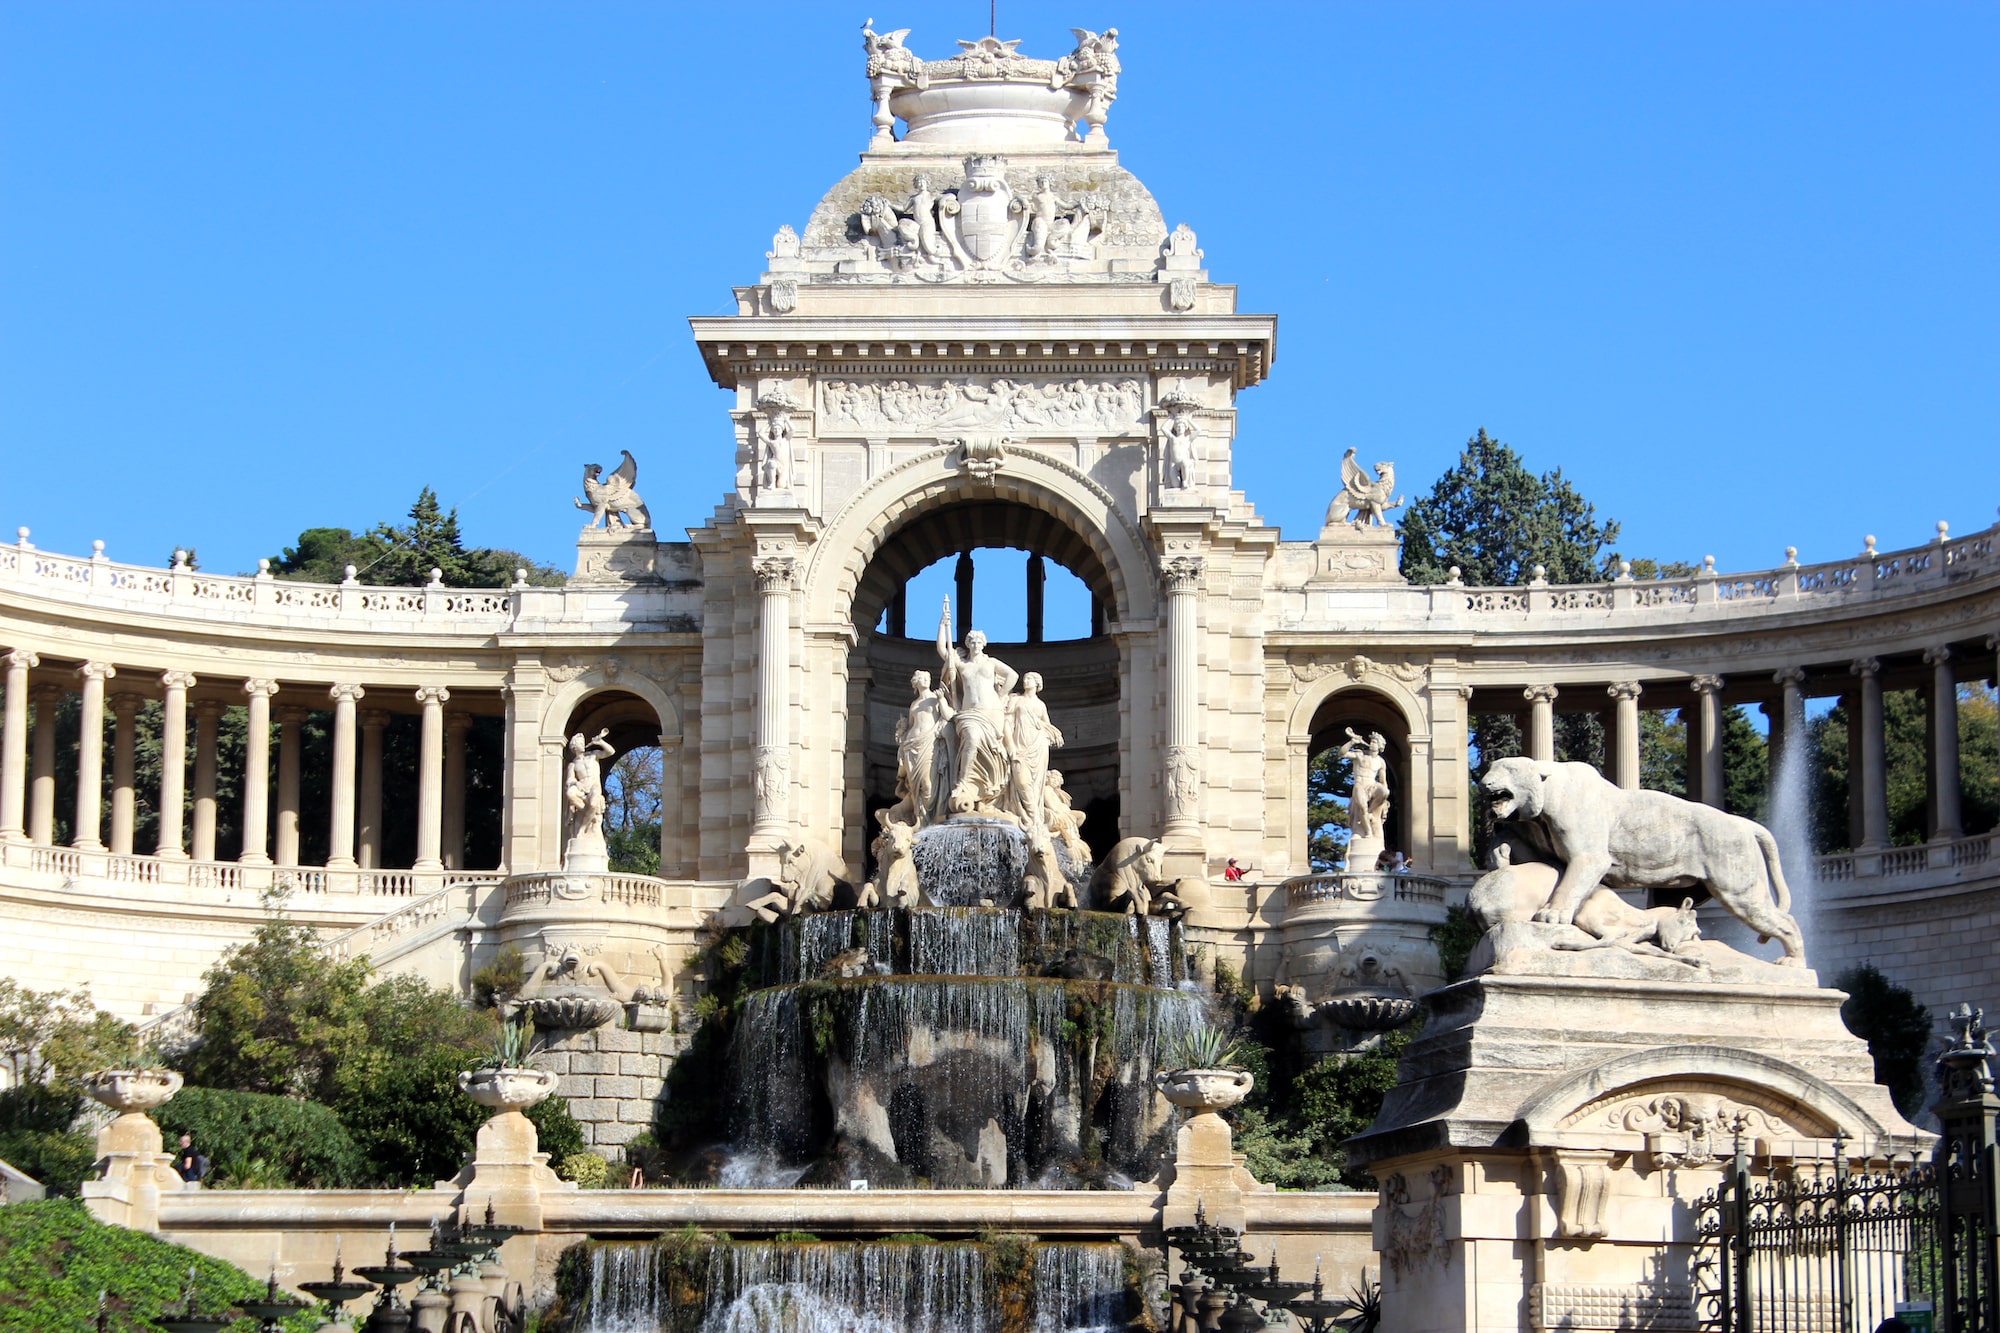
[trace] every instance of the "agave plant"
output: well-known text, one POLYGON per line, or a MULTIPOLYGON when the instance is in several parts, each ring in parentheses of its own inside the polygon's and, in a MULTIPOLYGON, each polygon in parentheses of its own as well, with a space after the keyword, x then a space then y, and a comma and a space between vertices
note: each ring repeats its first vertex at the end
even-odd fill
POLYGON ((1220 1029, 1213 1027, 1199 1027, 1180 1034, 1167 1046, 1167 1067, 1181 1069, 1225 1069, 1237 1067, 1234 1063, 1240 1044, 1228 1038, 1220 1029))
POLYGON ((491 1055, 484 1068, 523 1068, 541 1048, 531 1014, 524 1008, 511 1017, 502 1019, 495 1034, 491 1055))

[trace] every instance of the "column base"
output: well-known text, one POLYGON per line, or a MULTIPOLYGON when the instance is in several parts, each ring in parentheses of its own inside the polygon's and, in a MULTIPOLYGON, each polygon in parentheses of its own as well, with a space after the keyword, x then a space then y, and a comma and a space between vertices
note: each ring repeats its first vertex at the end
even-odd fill
POLYGON ((354 857, 338 857, 328 859, 323 868, 330 871, 355 871, 361 868, 354 857))
POLYGON ((185 849, 177 848, 159 849, 153 854, 156 859, 164 861, 186 861, 191 859, 185 849))
POLYGON ((413 863, 412 869, 416 871, 440 871, 445 868, 441 859, 431 858, 420 858, 413 863))
POLYGON ((269 866, 273 864, 271 859, 267 854, 259 853, 245 853, 239 857, 239 864, 247 866, 269 866))
POLYGON ((105 845, 101 841, 78 839, 71 844, 72 848, 79 851, 101 852, 106 850, 105 845))

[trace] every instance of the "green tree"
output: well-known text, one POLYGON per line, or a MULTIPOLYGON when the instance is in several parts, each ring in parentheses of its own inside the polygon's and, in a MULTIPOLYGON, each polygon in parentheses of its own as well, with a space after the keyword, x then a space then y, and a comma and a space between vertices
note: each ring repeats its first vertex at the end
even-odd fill
POLYGON ((1876 1082, 1888 1088, 1899 1111, 1908 1116, 1922 1111, 1926 1090, 1925 1063, 1933 1030, 1929 1013, 1910 990, 1895 982, 1872 964, 1863 964, 1841 971, 1833 985, 1849 994, 1841 1009, 1841 1017, 1850 1032, 1868 1042, 1876 1082))
MULTIPOLYGON (((1883 691, 1884 745, 1890 841, 1897 846, 1916 845, 1928 838, 1931 824, 1927 770, 1927 710, 1925 700, 1915 691, 1883 691)), ((1823 854, 1850 849, 1854 842, 1849 818, 1849 715, 1844 702, 1807 722, 1814 849, 1823 854)), ((1996 714, 1993 692, 1981 685, 1959 686, 1959 727, 1961 814, 1964 833, 1986 832, 2000 822, 2000 742, 1995 738, 1996 714)))
POLYGON ((1444 583, 1455 565, 1466 584, 1509 585, 1530 581, 1534 565, 1542 565, 1551 583, 1592 582, 1605 572, 1600 554, 1619 534, 1616 521, 1597 523, 1594 509, 1556 469, 1538 476, 1529 471, 1512 448, 1492 438, 1482 428, 1466 444, 1455 466, 1438 479, 1429 494, 1411 503, 1401 525, 1403 574, 1414 584, 1444 583))
POLYGON ((303 530, 296 546, 286 548, 269 562, 275 577, 325 583, 344 582, 346 567, 353 566, 359 583, 375 586, 420 586, 428 583, 432 568, 440 569, 446 586, 499 587, 512 584, 517 570, 525 570, 529 584, 557 587, 565 581, 562 571, 505 548, 465 548, 456 509, 444 510, 432 488, 424 486, 408 512, 405 524, 379 523, 359 534, 343 527, 320 527, 303 530))

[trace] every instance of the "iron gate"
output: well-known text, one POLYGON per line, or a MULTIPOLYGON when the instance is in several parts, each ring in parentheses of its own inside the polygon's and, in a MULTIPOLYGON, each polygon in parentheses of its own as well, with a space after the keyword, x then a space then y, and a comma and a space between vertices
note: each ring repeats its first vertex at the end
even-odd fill
POLYGON ((1894 1316, 1923 1333, 2000 1333, 2000 1150, 1995 1147, 1996 1099, 1990 1068, 1992 1054, 1978 1011, 1962 1006, 1952 1015, 1958 1038, 1940 1060, 1941 1097, 1935 1108, 1943 1131, 1931 1162, 1878 1172, 1852 1172, 1844 1143, 1836 1139, 1832 1168, 1755 1181, 1740 1145, 1722 1184, 1696 1203, 1695 1292, 1699 1326, 1709 1333, 1871 1333, 1894 1316))

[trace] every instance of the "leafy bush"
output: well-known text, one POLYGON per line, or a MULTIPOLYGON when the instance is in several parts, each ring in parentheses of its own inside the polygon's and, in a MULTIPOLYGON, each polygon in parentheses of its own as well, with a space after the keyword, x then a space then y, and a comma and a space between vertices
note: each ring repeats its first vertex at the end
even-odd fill
POLYGON ((473 972, 470 981, 475 1006, 489 1010, 504 1000, 511 1000, 527 981, 527 969, 524 955, 518 947, 510 944, 500 949, 491 962, 473 972))
POLYGON ((337 1189, 366 1179, 368 1166, 339 1116, 325 1106, 292 1098, 203 1087, 189 1087, 149 1114, 160 1125, 170 1150, 180 1134, 190 1134, 195 1147, 212 1161, 211 1185, 244 1188, 303 1187, 337 1189))
POLYGON ((1446 983, 1455 982, 1461 978, 1472 951, 1485 934, 1469 909, 1461 903, 1448 906, 1446 922, 1429 928, 1428 937, 1436 949, 1446 983))
POLYGON ((550 1161, 559 1167, 572 1156, 587 1152, 587 1146, 582 1128, 569 1111, 567 1103, 561 1096, 554 1096, 528 1109, 527 1118, 536 1125, 539 1150, 550 1154, 550 1161))
POLYGON ((1875 1080, 1889 1089, 1897 1109, 1907 1116, 1922 1111, 1927 1089, 1925 1065, 1933 1028, 1927 1007, 1919 1003, 1913 993, 1870 964, 1866 963, 1841 971, 1833 984, 1850 995, 1841 1007, 1841 1018, 1851 1032, 1866 1041, 1872 1058, 1875 1080))
MULTIPOLYGON (((55 1330, 85 1331, 96 1327, 100 1293, 106 1294, 107 1327, 115 1333, 153 1333, 152 1319, 171 1303, 176 1309, 190 1268, 195 1271, 201 1309, 215 1310, 262 1293, 265 1284, 232 1266, 151 1235, 96 1222, 76 1201, 49 1200, 0 1207, 0 1333, 51 1333, 55 1330)), ((297 1333, 318 1325, 311 1316, 291 1320, 285 1327, 297 1333)), ((229 1326, 232 1333, 250 1333, 255 1324, 246 1319, 229 1326)))
POLYGON ((38 1082, 31 1082, 0 1092, 0 1158, 40 1182, 53 1195, 75 1195, 95 1162, 94 1136, 70 1128, 81 1108, 83 1097, 77 1092, 38 1082))
POLYGON ((604 1187, 609 1175, 609 1164, 606 1158, 593 1151, 572 1152, 564 1157, 557 1169, 557 1174, 563 1179, 571 1181, 585 1189, 596 1189, 604 1187))

